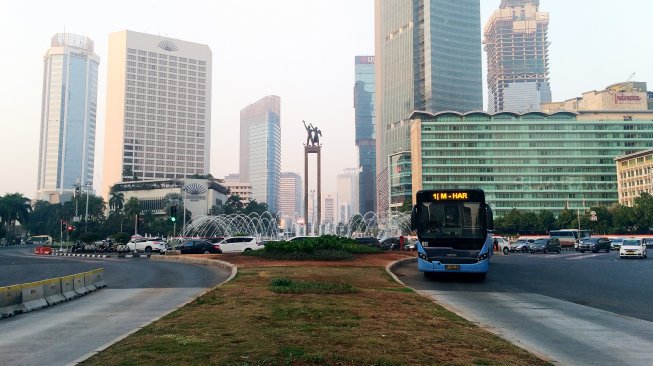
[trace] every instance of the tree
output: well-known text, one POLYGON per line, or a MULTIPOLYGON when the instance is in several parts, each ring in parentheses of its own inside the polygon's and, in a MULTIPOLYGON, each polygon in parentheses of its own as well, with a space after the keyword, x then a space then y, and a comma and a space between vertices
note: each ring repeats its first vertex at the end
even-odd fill
POLYGON ((134 197, 131 197, 124 206, 124 210, 126 215, 129 217, 134 217, 134 230, 135 234, 137 233, 138 225, 137 221, 138 217, 142 210, 138 199, 134 197))
POLYGON ((225 214, 228 214, 241 213, 244 207, 244 205, 240 196, 238 195, 230 195, 224 205, 224 210, 225 214))
POLYGON ((19 222, 26 229, 28 226, 31 209, 30 200, 19 193, 14 193, 12 194, 6 194, 0 198, 0 219, 4 224, 6 233, 13 239, 15 235, 16 222, 19 222))
POLYGON ((538 213, 538 225, 540 232, 547 233, 554 229, 555 225, 556 219, 553 213, 547 210, 543 210, 538 213))
POLYGON ((268 210, 268 205, 265 203, 259 203, 254 199, 252 199, 247 205, 242 212, 246 215, 248 215, 252 213, 256 213, 260 215, 261 215, 266 211, 268 210))
POLYGON ((653 196, 646 192, 642 192, 639 197, 635 198, 633 203, 634 219, 635 219, 633 223, 636 227, 637 233, 641 234, 645 234, 649 233, 653 224, 653 196))
POLYGON ((567 229, 577 227, 577 218, 577 213, 572 211, 565 207, 556 220, 556 227, 559 229, 567 229), (576 225, 574 226, 575 221, 576 225))
POLYGON ((631 234, 636 232, 636 228, 634 224, 635 218, 635 213, 633 208, 616 203, 608 209, 612 216, 612 225, 611 232, 617 234, 631 234))
POLYGON ((117 192, 112 188, 110 193, 109 204, 109 208, 113 211, 115 211, 120 212, 122 209, 124 205, 124 194, 121 192, 117 192))
POLYGON ((411 213, 412 211, 413 204, 412 201, 412 197, 405 199, 402 205, 399 209, 399 212, 406 213, 411 213))

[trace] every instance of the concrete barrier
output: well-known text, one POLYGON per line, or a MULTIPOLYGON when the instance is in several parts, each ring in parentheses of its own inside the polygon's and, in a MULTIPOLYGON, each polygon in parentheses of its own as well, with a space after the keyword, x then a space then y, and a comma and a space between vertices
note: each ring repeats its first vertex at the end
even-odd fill
POLYGON ((80 296, 74 289, 74 276, 70 275, 71 276, 65 276, 60 278, 61 285, 62 295, 66 300, 70 300, 80 296))
POLYGON ((27 308, 27 311, 32 311, 40 309, 49 306, 45 299, 43 285, 43 281, 39 281, 21 285, 22 295, 22 301, 23 305, 27 308))
POLYGON ((66 299, 63 295, 62 290, 61 278, 56 278, 54 279, 46 280, 42 281, 43 285, 44 297, 48 305, 54 305, 66 301, 66 299))
POLYGON ((89 291, 85 286, 85 276, 82 272, 82 274, 79 274, 73 275, 73 287, 75 292, 80 296, 86 295, 89 291))
POLYGON ((103 269, 97 269, 88 272, 24 284, 2 287, 0 287, 0 318, 4 318, 54 305, 65 301, 70 300, 105 286, 103 269))
POLYGON ((23 305, 21 301, 22 295, 22 291, 20 286, 8 286, 6 287, 0 287, 0 318, 4 318, 19 314, 25 312, 27 312, 27 308, 23 305))

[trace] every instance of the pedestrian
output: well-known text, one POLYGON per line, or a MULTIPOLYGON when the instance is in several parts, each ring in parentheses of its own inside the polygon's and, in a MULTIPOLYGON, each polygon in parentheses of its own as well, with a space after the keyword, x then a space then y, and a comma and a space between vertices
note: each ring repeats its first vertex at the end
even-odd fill
POLYGON ((493 242, 494 250, 494 251, 498 251, 499 249, 498 239, 497 241, 496 237, 493 242))

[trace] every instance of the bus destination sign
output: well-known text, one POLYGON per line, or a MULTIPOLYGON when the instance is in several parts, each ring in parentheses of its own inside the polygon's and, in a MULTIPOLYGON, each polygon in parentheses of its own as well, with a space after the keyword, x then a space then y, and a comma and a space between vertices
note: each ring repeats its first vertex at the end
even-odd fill
POLYGON ((469 200, 469 194, 466 192, 435 192, 433 195, 433 199, 436 201, 443 200, 469 200))

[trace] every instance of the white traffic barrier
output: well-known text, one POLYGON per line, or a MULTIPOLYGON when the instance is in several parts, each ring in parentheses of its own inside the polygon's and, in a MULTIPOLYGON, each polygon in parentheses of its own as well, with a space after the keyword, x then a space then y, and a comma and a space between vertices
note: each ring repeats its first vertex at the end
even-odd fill
POLYGON ((62 295, 66 300, 70 300, 80 296, 79 294, 75 292, 74 287, 74 276, 70 275, 71 276, 65 276, 60 278, 61 285, 62 295))
POLYGON ((83 273, 79 274, 73 275, 73 287, 75 292, 80 296, 86 295, 89 291, 85 286, 85 275, 83 273))
POLYGON ((63 296, 61 284, 61 278, 56 278, 54 279, 46 280, 42 281, 43 285, 44 297, 49 306, 56 304, 66 301, 66 298, 63 296))
POLYGON ((43 286, 43 281, 39 281, 21 285, 22 291, 22 301, 23 305, 27 308, 27 311, 32 311, 40 309, 48 306, 46 299, 45 301, 43 286))
POLYGON ((0 287, 0 318, 4 318, 19 314, 25 312, 27 312, 27 308, 22 304, 21 299, 22 295, 22 291, 21 286, 17 285, 13 286, 0 287))

